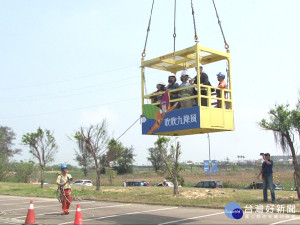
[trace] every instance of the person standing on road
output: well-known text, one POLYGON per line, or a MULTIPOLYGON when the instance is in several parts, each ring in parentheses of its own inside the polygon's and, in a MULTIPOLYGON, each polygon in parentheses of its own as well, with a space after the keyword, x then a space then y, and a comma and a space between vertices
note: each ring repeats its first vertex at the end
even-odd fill
POLYGON ((62 165, 61 168, 61 175, 58 176, 56 182, 59 187, 61 191, 62 196, 61 198, 63 215, 64 213, 65 215, 69 214, 69 208, 72 201, 71 192, 71 188, 70 181, 72 181, 72 177, 71 175, 66 172, 68 172, 67 167, 66 165, 62 165))
POLYGON ((263 183, 263 196, 264 200, 262 201, 266 202, 268 201, 268 197, 267 190, 269 187, 271 194, 272 203, 275 203, 275 195, 273 181, 273 172, 272 170, 273 166, 273 162, 274 161, 270 160, 270 154, 268 153, 261 153, 261 155, 264 161, 262 164, 262 167, 259 175, 258 176, 262 175, 263 183))

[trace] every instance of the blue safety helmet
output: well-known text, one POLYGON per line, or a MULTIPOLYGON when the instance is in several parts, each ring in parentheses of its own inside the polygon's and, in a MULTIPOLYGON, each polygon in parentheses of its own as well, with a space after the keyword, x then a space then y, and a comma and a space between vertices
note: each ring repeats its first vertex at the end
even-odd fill
POLYGON ((64 164, 61 166, 61 170, 66 169, 67 169, 67 165, 64 164))
POLYGON ((220 72, 216 75, 219 77, 223 77, 221 78, 225 79, 225 75, 220 72))

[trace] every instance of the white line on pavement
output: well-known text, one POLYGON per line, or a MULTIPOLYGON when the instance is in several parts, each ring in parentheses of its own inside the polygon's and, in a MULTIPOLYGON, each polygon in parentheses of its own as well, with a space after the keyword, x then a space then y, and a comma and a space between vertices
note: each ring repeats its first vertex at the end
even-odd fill
POLYGON ((271 224, 272 225, 280 224, 283 223, 291 221, 300 219, 300 217, 295 217, 297 218, 294 218, 286 220, 276 222, 271 224))
MULTIPOLYGON (((157 209, 151 210, 141 211, 129 213, 122 214, 118 214, 107 216, 94 218, 88 219, 83 220, 83 222, 94 220, 98 220, 108 218, 117 217, 121 216, 130 215, 144 213, 151 212, 160 211, 174 209, 179 208, 177 207, 170 207, 172 208, 167 208, 157 209)), ((59 224, 59 225, 70 224, 71 224, 75 221, 70 221, 72 222, 67 222, 59 224)))
POLYGON ((196 219, 206 217, 217 215, 222 214, 224 214, 224 212, 219 212, 221 213, 216 213, 212 214, 204 215, 196 217, 187 218, 173 221, 166 222, 164 223, 160 223, 159 225, 169 224, 181 222, 183 221, 196 219))
MULTIPOLYGON (((53 205, 38 206, 34 206, 34 209, 37 209, 47 207, 54 207, 52 206, 56 207, 62 203, 57 203, 59 204, 53 205)), ((28 207, 24 208, 12 209, 5 210, 0 211, 2 212, 5 212, 14 211, 28 209, 28 207)), ((80 202, 80 204, 95 203, 95 201, 91 201, 89 202, 80 202)), ((73 204, 75 204, 74 201, 73 204)))
MULTIPOLYGON (((25 202, 12 203, 6 204, 0 204, 3 206, 17 205, 22 204, 29 203, 27 204, 31 203, 27 201, 25 202)), ((34 201, 33 203, 35 204, 36 203, 48 202, 50 201, 34 201)))
MULTIPOLYGON (((86 208, 80 210, 83 211, 93 209, 107 208, 118 207, 132 205, 130 204, 121 204, 119 205, 103 206, 96 207, 90 208, 86 208)), ((60 210, 59 212, 55 211, 57 212, 52 212, 40 214, 34 215, 36 216, 49 215, 54 214, 58 214, 62 212, 60 210)), ((28 215, 24 216, 16 217, 13 219, 24 218, 28 215)), ((77 210, 68 210, 71 212, 75 211, 77 210)))

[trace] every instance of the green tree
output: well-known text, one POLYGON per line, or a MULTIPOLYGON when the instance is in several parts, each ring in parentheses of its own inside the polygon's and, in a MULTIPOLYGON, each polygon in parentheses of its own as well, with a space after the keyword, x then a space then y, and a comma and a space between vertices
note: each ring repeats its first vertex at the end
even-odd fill
POLYGON ((0 126, 0 181, 4 181, 7 176, 8 176, 11 169, 9 159, 13 157, 15 154, 19 154, 21 151, 20 149, 14 148, 14 142, 16 135, 11 128, 3 126, 0 126))
POLYGON ((88 170, 91 166, 93 162, 93 158, 92 157, 89 153, 87 149, 87 146, 85 142, 79 139, 76 139, 79 151, 75 151, 76 158, 75 159, 78 163, 79 167, 80 165, 84 174, 84 176, 87 176, 88 172, 88 170))
POLYGON ((18 154, 22 151, 19 149, 17 149, 12 146, 14 146, 13 142, 15 139, 16 135, 11 128, 2 126, 0 126, 0 157, 3 158, 8 158, 12 157, 16 154, 18 154))
POLYGON ((181 169, 182 171, 182 167, 179 161, 179 157, 181 153, 180 148, 181 148, 179 142, 175 142, 175 145, 171 144, 170 149, 169 147, 171 140, 170 138, 167 138, 163 136, 158 136, 158 138, 156 142, 155 143, 155 147, 159 149, 163 157, 164 162, 166 167, 166 171, 167 171, 169 176, 174 184, 173 194, 178 196, 179 192, 179 188, 178 183, 179 178, 181 181, 180 174, 181 169))
POLYGON ((298 199, 300 199, 300 167, 297 160, 296 149, 296 143, 295 136, 300 137, 299 129, 300 129, 299 123, 300 119, 300 113, 299 108, 292 110, 289 109, 289 105, 275 105, 275 109, 271 109, 268 113, 269 115, 269 119, 262 119, 259 125, 264 129, 273 131, 275 142, 280 145, 281 148, 284 153, 290 152, 292 156, 294 169, 294 177, 296 189, 297 191, 298 199))
POLYGON ((34 173, 36 169, 35 167, 35 163, 32 161, 25 162, 21 160, 20 162, 14 164, 17 180, 18 182, 29 183, 33 173, 34 173))
POLYGON ((0 157, 0 181, 5 181, 5 178, 8 176, 11 169, 10 170, 10 165, 9 161, 7 157, 0 157))
POLYGON ((130 148, 126 147, 124 147, 122 143, 114 139, 111 139, 108 143, 108 150, 105 155, 104 153, 101 158, 102 165, 104 165, 107 167, 112 167, 116 169, 118 173, 119 174, 132 173, 133 171, 134 154, 133 153, 134 150, 132 146, 130 148))
POLYGON ((112 168, 106 168, 105 173, 109 180, 111 186, 112 185, 112 181, 114 177, 115 178, 117 174, 117 172, 112 168))
POLYGON ((156 147, 152 147, 148 149, 149 153, 149 157, 146 158, 151 162, 151 163, 155 171, 156 172, 160 170, 164 170, 165 168, 165 166, 162 153, 160 152, 165 150, 163 148, 161 151, 156 147))
POLYGON ((113 137, 108 143, 107 150, 106 154, 103 154, 101 158, 101 162, 103 166, 107 167, 111 167, 112 165, 112 163, 117 162, 117 159, 121 156, 121 152, 122 152, 124 148, 122 144, 123 143, 116 141, 113 137))
POLYGON ((133 171, 134 154, 133 153, 134 150, 132 146, 129 148, 127 147, 123 148, 120 154, 120 156, 117 160, 117 164, 118 164, 117 168, 118 174, 132 173, 133 171))
POLYGON ((91 155, 94 161, 94 165, 96 170, 97 177, 96 178, 96 190, 100 190, 100 184, 101 166, 100 159, 102 155, 106 150, 106 146, 109 140, 107 132, 107 125, 105 120, 103 120, 101 124, 93 125, 88 126, 90 127, 85 128, 81 127, 79 130, 75 132, 74 137, 76 141, 81 141, 85 143, 87 152, 91 155))
POLYGON ((32 154, 35 159, 37 159, 41 174, 41 188, 43 188, 44 184, 44 173, 46 166, 50 163, 54 161, 54 157, 57 152, 58 145, 57 147, 56 141, 53 135, 53 133, 46 129, 44 130, 38 127, 37 132, 30 133, 26 133, 22 138, 22 143, 27 146, 29 147, 29 152, 32 154))

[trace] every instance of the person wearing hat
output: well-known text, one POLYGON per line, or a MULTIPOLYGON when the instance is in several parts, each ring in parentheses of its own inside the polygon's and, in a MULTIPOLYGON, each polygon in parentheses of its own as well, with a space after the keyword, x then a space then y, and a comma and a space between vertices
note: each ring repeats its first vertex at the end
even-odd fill
POLYGON ((70 181, 72 181, 72 177, 71 174, 68 174, 67 165, 63 164, 61 167, 61 175, 58 176, 56 182, 59 187, 60 188, 62 197, 61 196, 62 208, 63 214, 65 215, 69 214, 69 208, 72 201, 71 192, 71 188, 70 181))
MULTIPOLYGON (((217 75, 217 80, 219 81, 218 88, 225 89, 227 88, 227 85, 225 81, 225 75, 220 72, 217 75)), ((216 97, 219 98, 223 96, 221 96, 221 92, 220 90, 216 90, 216 97)), ((221 108, 221 100, 217 100, 217 107, 220 108, 221 108)), ((226 99, 226 95, 225 93, 225 97, 226 99)))
POLYGON ((163 186, 167 186, 167 183, 165 179, 163 182, 163 186))
MULTIPOLYGON (((166 90, 166 84, 164 82, 160 81, 161 82, 158 82, 156 86, 157 90, 151 94, 155 94, 161 92, 161 94, 163 94, 166 90)), ((154 103, 160 101, 162 99, 162 95, 154 95, 156 96, 151 97, 153 102, 154 103)))
MULTIPOLYGON (((185 87, 191 86, 189 82, 188 83, 189 76, 187 70, 183 70, 181 74, 181 79, 182 83, 180 84, 180 88, 185 87)), ((188 108, 193 106, 192 99, 188 99, 180 102, 181 103, 181 107, 179 108, 188 108)), ((182 98, 191 96, 192 92, 192 91, 191 87, 190 89, 181 90, 180 93, 180 97, 182 98)))
MULTIPOLYGON (((171 74, 168 78, 168 84, 166 88, 167 90, 171 90, 179 88, 179 84, 175 81, 177 81, 176 76, 177 75, 171 74)), ((173 100, 178 98, 178 92, 170 92, 170 100, 173 100)), ((172 106, 176 103, 174 102, 172 102, 171 101, 170 106, 172 106)))
MULTIPOLYGON (((201 66, 199 66, 200 76, 200 84, 207 85, 211 86, 211 84, 209 80, 208 75, 204 72, 203 71, 203 67, 201 66)), ((207 99, 205 98, 201 98, 201 106, 207 106, 207 99)), ((190 82, 191 85, 196 84, 197 84, 197 74, 190 82)), ((201 89, 201 95, 207 95, 207 90, 205 89, 201 89)), ((197 95, 198 93, 196 89, 194 87, 193 91, 193 95, 197 95)), ((197 71, 197 67, 195 67, 196 72, 197 71)), ((197 99, 196 100, 197 102, 197 99)))
POLYGON ((258 174, 258 179, 262 174, 263 184, 263 201, 266 202, 268 201, 268 197, 267 190, 269 187, 271 194, 272 203, 275 203, 275 195, 273 181, 273 172, 272 170, 273 166, 273 162, 274 161, 270 160, 270 154, 268 153, 261 153, 261 155, 264 161, 263 161, 261 170, 259 176, 258 174))

